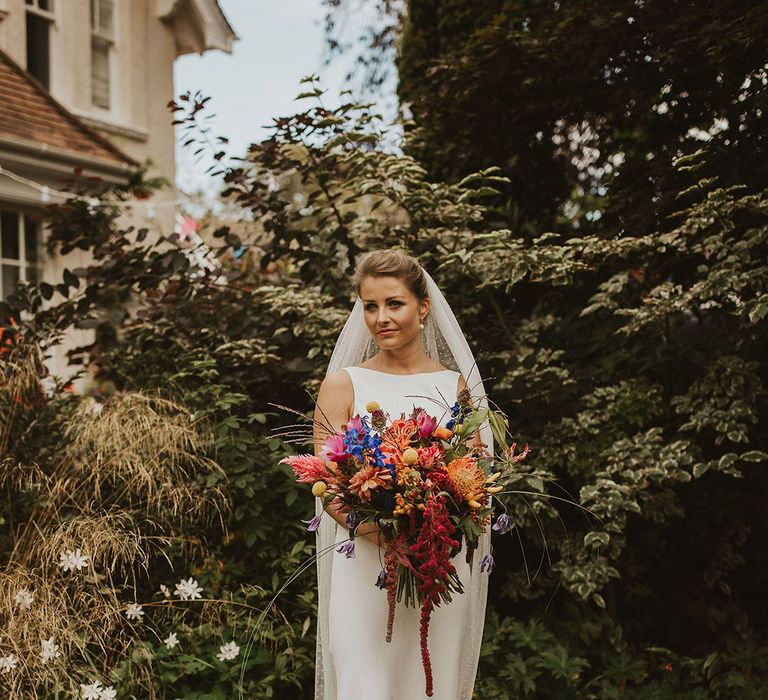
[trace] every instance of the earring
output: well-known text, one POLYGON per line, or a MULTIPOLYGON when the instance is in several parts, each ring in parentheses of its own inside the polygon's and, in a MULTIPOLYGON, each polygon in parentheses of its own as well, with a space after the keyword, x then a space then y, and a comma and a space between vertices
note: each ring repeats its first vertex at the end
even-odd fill
POLYGON ((420 323, 420 329, 423 330, 424 328, 424 324, 422 323, 420 323))

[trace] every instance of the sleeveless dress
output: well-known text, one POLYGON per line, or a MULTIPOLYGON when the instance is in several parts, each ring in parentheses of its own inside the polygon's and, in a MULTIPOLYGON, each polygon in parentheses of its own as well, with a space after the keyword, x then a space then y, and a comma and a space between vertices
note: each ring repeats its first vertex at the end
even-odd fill
MULTIPOLYGON (((425 700, 425 677, 421 659, 419 630, 421 610, 398 603, 395 613, 392 642, 386 643, 387 592, 376 587, 375 583, 383 565, 383 550, 365 538, 355 538, 355 558, 346 559, 343 554, 334 552, 329 605, 329 649, 335 673, 336 700, 425 700)), ((410 414, 415 406, 423 408, 444 426, 452 415, 445 405, 452 406, 457 396, 459 373, 451 370, 403 375, 398 375, 360 367, 346 367, 354 388, 354 414, 364 415, 366 403, 375 399, 391 419, 410 414), (433 397, 438 403, 424 397, 433 397)), ((455 700, 459 695, 460 655, 462 636, 468 622, 469 598, 466 594, 455 594, 450 604, 443 604, 432 611, 428 642, 433 675, 433 700, 455 700)), ((469 584, 470 570, 463 550, 452 559, 465 589, 469 584)), ((348 529, 337 525, 336 543, 348 539, 348 529)))

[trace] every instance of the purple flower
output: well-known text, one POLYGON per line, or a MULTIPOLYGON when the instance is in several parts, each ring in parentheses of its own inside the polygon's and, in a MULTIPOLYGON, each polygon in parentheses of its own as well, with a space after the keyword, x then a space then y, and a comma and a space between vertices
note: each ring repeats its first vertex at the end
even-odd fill
POLYGON ((495 568, 495 563, 493 558, 490 553, 484 556, 481 561, 480 572, 482 573, 487 567, 488 571, 487 572, 489 576, 495 568))
POLYGON ((350 531, 354 529, 357 525, 359 521, 359 517, 356 511, 353 510, 348 513, 346 521, 347 527, 350 531))
POLYGON ((344 554, 347 559, 351 558, 355 558, 355 544, 354 540, 349 540, 349 541, 340 546, 336 551, 344 554))
POLYGON ((375 585, 380 589, 385 589, 386 587, 387 574, 385 569, 382 569, 379 574, 375 585))
POLYGON ((497 518, 495 523, 492 527, 492 529, 502 535, 507 533, 509 529, 509 519, 506 513, 501 513, 497 518))
POLYGON ((320 515, 315 515, 310 521, 302 520, 303 523, 307 523, 307 528, 305 529, 309 532, 315 532, 318 528, 320 523, 321 517, 320 515))

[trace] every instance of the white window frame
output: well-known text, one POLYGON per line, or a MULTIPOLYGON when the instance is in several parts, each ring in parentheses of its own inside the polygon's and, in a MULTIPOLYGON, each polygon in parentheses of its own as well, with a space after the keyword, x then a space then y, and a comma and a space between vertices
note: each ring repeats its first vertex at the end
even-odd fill
MULTIPOLYGON (((32 216, 34 212, 28 210, 0 205, 0 214, 15 214, 18 218, 18 232, 19 258, 8 258, 3 255, 2 246, 2 232, 0 228, 0 299, 4 301, 3 290, 3 266, 7 265, 19 268, 19 280, 28 282, 28 267, 34 267, 38 283, 42 278, 43 267, 42 258, 43 227, 41 223, 35 223, 36 235, 34 244, 36 261, 27 260, 26 232, 27 218, 32 216)), ((0 227, 2 226, 2 219, 0 219, 0 227)))
POLYGON ((104 0, 91 0, 89 9, 90 17, 91 52, 90 57, 91 79, 91 106, 96 109, 108 113, 114 112, 115 94, 115 55, 117 28, 118 0, 105 0, 111 3, 112 9, 112 28, 105 28, 101 26, 100 5, 104 0), (93 70, 94 66, 93 49, 97 42, 107 49, 107 100, 108 106, 104 106, 97 103, 94 98, 94 81, 93 70))
POLYGON ((56 0, 47 0, 52 9, 46 10, 40 7, 41 0, 25 0, 25 7, 26 11, 40 16, 54 23, 55 19, 56 0))
POLYGON ((26 15, 31 14, 41 18, 48 22, 49 26, 48 33, 48 89, 52 94, 54 90, 55 67, 56 63, 54 59, 54 45, 55 37, 57 0, 48 0, 51 10, 46 10, 40 7, 41 0, 25 0, 24 6, 25 10, 25 25, 26 23, 26 15))

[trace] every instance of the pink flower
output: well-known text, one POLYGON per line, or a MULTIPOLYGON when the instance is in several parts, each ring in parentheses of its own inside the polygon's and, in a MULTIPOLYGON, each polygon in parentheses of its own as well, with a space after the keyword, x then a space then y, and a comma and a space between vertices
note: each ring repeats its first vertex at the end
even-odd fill
POLYGON ((326 459, 330 461, 337 462, 342 461, 350 456, 344 443, 344 437, 336 432, 335 434, 328 436, 325 440, 320 454, 326 459))
POLYGON ((440 445, 431 445, 429 446, 416 448, 419 456, 419 464, 426 469, 433 468, 443 460, 444 456, 444 451, 440 445))
POLYGON ((301 454, 290 456, 280 460, 280 464, 284 463, 289 465, 293 470, 299 482, 308 483, 314 483, 321 480, 326 482, 333 479, 333 476, 328 469, 322 459, 312 455, 306 454, 301 454))
POLYGON ((419 432, 419 436, 423 438, 427 438, 431 436, 437 426, 437 422, 435 418, 430 416, 424 409, 419 409, 419 410, 415 417, 419 432))
POLYGON ((363 423, 359 414, 351 418, 348 422, 346 426, 345 430, 355 429, 359 432, 363 432, 363 423))

